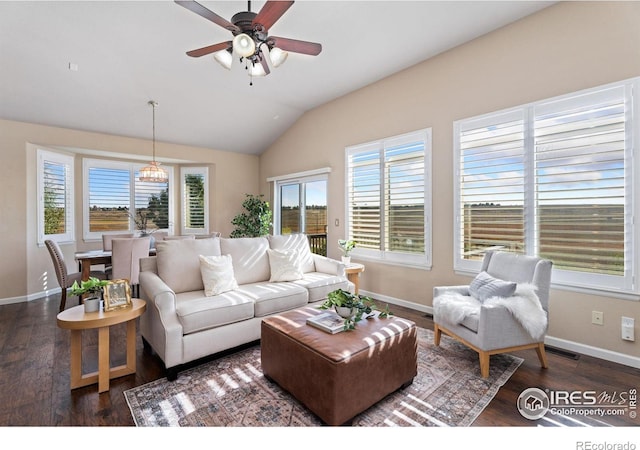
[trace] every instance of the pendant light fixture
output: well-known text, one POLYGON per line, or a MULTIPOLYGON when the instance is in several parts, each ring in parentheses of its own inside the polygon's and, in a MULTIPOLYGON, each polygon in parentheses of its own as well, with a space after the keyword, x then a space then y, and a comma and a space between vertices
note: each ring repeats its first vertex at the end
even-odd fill
POLYGON ((151 182, 164 183, 168 181, 168 172, 165 170, 159 167, 159 163, 155 161, 155 107, 159 104, 152 100, 147 103, 152 106, 153 110, 153 158, 149 165, 139 171, 139 181, 146 182, 151 182))

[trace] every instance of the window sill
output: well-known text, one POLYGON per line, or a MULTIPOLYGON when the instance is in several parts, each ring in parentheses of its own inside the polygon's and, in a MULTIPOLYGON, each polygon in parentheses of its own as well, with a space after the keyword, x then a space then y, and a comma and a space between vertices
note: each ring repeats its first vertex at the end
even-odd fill
MULTIPOLYGON (((568 291, 581 293, 583 294, 592 295, 615 298, 628 301, 640 301, 640 293, 631 292, 590 286, 582 286, 571 284, 555 282, 552 280, 551 285, 551 289, 568 291)), ((479 273, 477 272, 461 270, 455 270, 455 274, 465 276, 474 277, 479 273)))

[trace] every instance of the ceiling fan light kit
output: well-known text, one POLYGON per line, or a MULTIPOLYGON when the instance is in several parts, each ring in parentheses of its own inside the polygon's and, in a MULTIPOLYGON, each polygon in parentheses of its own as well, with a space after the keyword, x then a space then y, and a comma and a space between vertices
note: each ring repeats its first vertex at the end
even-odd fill
POLYGON ((224 28, 233 34, 233 40, 207 46, 187 52, 187 56, 196 57, 212 54, 215 60, 227 69, 231 69, 234 55, 238 57, 241 63, 245 61, 245 68, 250 77, 268 75, 271 67, 277 68, 284 63, 290 52, 316 56, 321 52, 322 48, 321 44, 293 39, 269 36, 268 31, 271 26, 293 5, 294 1, 268 0, 258 14, 251 12, 251 2, 248 0, 248 11, 237 13, 228 21, 195 1, 187 0, 174 0, 177 4, 224 28))
POLYGON ((255 42, 251 37, 244 33, 242 33, 235 36, 233 40, 233 50, 239 55, 243 57, 249 57, 253 55, 256 50, 256 46, 255 42))

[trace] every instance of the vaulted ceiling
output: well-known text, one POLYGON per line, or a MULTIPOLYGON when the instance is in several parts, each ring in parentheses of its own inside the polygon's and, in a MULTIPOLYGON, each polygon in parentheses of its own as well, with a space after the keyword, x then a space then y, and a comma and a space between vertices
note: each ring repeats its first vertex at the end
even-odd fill
MULTIPOLYGON (((193 58, 186 55, 186 51, 232 39, 232 33, 171 1, 52 1, 46 2, 0 1, 0 118, 132 137, 152 138, 152 111, 147 101, 156 100, 156 140, 259 155, 306 111, 522 18, 554 3, 536 1, 296 1, 269 30, 271 35, 321 43, 323 48, 318 56, 291 53, 285 63, 263 78, 254 78, 252 87, 242 64, 235 60, 231 70, 226 70, 209 56, 193 58)), ((247 10, 248 3, 243 1, 201 1, 202 5, 229 21, 235 13, 247 10)), ((253 1, 250 9, 258 13, 265 1, 253 1)))

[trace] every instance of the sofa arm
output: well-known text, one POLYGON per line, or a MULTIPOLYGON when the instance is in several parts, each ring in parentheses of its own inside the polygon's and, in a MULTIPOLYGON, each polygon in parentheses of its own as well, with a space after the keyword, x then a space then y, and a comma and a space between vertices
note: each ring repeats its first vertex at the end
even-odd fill
POLYGON ((175 294, 173 290, 167 286, 165 282, 155 273, 149 271, 145 271, 139 273, 139 281, 141 294, 147 302, 153 303, 158 310, 163 314, 175 314, 175 294))
POLYGON ((342 262, 320 255, 312 254, 315 266, 317 272, 325 273, 339 276, 346 277, 345 266, 342 262))
POLYGON ((182 342, 183 328, 176 311, 176 295, 156 273, 149 271, 143 271, 139 276, 141 296, 147 301, 147 310, 140 319, 140 332, 162 360, 168 368, 181 364, 183 359, 182 342))

